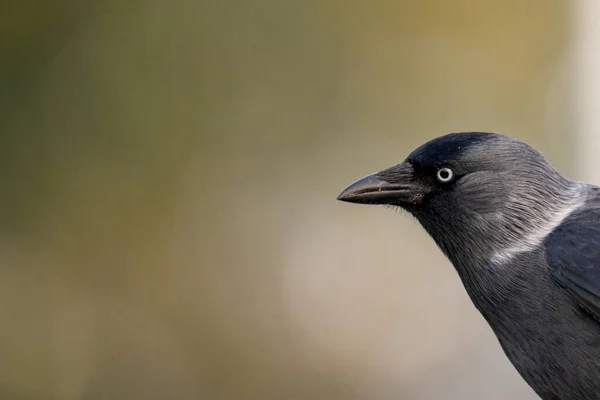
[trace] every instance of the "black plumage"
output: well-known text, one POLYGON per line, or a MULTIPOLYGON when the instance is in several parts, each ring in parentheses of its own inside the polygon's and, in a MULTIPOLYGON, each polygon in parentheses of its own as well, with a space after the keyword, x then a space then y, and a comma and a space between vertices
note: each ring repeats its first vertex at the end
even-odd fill
POLYGON ((526 144, 505 136, 486 133, 456 133, 434 139, 415 150, 402 163, 357 181, 342 192, 338 198, 343 201, 368 204, 384 204, 402 207, 417 219, 453 264, 474 304, 492 328, 507 356, 527 383, 544 399, 600 399, 600 188, 565 178, 540 154, 526 144))

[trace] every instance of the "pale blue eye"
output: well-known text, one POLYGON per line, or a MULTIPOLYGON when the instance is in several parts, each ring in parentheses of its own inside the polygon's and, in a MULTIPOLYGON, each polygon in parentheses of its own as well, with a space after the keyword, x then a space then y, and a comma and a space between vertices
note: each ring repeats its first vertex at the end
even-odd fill
POLYGON ((454 175, 454 172, 449 168, 442 168, 437 171, 436 177, 437 176, 438 181, 445 183, 449 182, 453 179, 454 175))

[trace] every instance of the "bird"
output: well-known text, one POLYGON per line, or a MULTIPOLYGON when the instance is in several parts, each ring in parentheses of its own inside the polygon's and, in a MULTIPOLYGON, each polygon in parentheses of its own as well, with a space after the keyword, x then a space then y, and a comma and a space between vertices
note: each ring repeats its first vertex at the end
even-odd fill
POLYGON ((502 134, 482 132, 460 132, 447 134, 431 140, 416 149, 401 163, 357 180, 339 194, 338 199, 344 202, 399 207, 417 220, 452 264, 473 304, 491 328, 505 354, 524 380, 542 400, 600 399, 600 187, 567 178, 550 164, 547 158, 526 143, 502 134))

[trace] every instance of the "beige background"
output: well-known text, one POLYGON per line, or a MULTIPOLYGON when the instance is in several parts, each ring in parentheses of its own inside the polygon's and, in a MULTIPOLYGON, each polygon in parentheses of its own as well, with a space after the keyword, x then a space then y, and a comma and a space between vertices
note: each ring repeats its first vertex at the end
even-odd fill
POLYGON ((507 361, 489 328, 471 304, 450 264, 412 218, 382 208, 353 206, 335 201, 336 196, 351 180, 399 162, 415 147, 431 138, 452 131, 479 130, 501 132, 529 142, 569 176, 583 177, 581 165, 573 162, 582 146, 573 133, 577 115, 572 87, 585 88, 574 72, 575 2, 552 0, 363 1, 359 0, 197 0, 106 2, 102 5, 72 0, 57 2, 28 2, 1 6, 0 17, 1 246, 0 255, 0 398, 21 399, 487 399, 536 399, 507 361))

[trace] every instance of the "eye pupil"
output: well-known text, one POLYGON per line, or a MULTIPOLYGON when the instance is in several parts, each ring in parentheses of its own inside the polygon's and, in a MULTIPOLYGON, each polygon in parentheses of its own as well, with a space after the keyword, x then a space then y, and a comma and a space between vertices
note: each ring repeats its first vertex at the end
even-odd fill
POLYGON ((441 182, 448 182, 453 179, 454 174, 452 170, 448 168, 443 168, 437 171, 437 179, 441 182))

